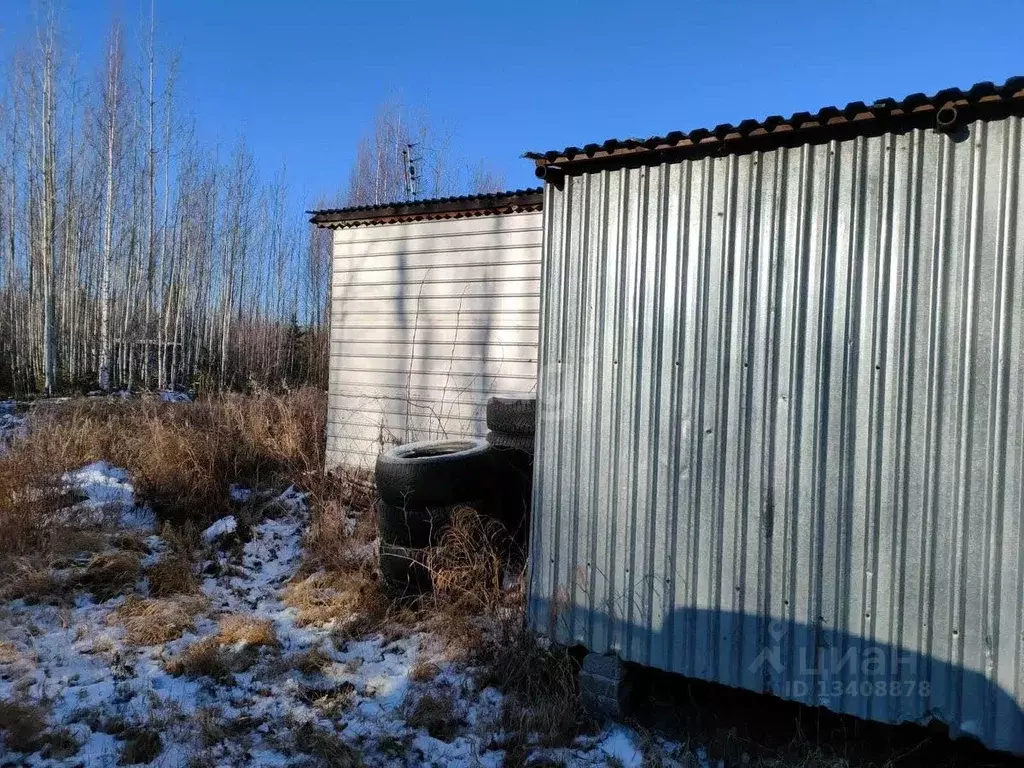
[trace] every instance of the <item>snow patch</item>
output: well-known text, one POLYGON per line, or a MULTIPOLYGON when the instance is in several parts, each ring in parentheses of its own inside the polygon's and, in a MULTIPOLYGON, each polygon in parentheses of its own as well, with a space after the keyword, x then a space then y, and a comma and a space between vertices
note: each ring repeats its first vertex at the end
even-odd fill
POLYGON ((237 530, 237 521, 233 514, 219 519, 212 524, 203 532, 202 537, 206 543, 211 543, 225 535, 233 533, 237 530))
POLYGON ((77 491, 86 498, 67 509, 68 514, 75 513, 102 522, 105 515, 113 513, 118 517, 120 525, 125 528, 148 531, 154 530, 156 525, 155 515, 148 507, 136 504, 134 490, 128 471, 101 460, 63 475, 61 479, 67 490, 77 491))
POLYGON ((237 484, 231 484, 229 491, 231 500, 237 503, 247 503, 251 499, 253 494, 251 489, 237 484))
POLYGON ((0 455, 6 452, 14 440, 25 435, 27 430, 26 419, 18 414, 18 404, 14 401, 0 401, 0 455))
POLYGON ((188 393, 168 390, 168 391, 160 391, 160 398, 162 402, 171 403, 188 403, 192 402, 192 398, 188 393))
MULTIPOLYGON (((348 641, 337 638, 333 626, 297 626, 298 611, 284 604, 282 591, 301 566, 303 533, 309 516, 304 494, 291 487, 269 503, 284 512, 256 524, 240 552, 212 552, 200 566, 206 575, 202 588, 210 607, 196 617, 194 630, 166 644, 139 648, 127 644, 113 613, 125 598, 99 603, 83 592, 69 610, 13 602, 0 615, 0 636, 12 645, 18 661, 0 664, 0 700, 23 695, 50 702, 50 722, 70 727, 82 748, 69 762, 50 759, 37 753, 16 764, 102 766, 116 764, 123 748, 120 732, 107 723, 157 723, 165 746, 155 765, 183 765, 200 752, 217 766, 301 765, 290 729, 308 724, 335 736, 358 753, 363 764, 378 766, 431 765, 498 768, 506 757, 489 725, 498 721, 503 697, 492 687, 477 692, 471 669, 445 660, 443 641, 422 631, 394 640, 377 634, 348 641), (263 651, 254 668, 219 679, 172 677, 165 664, 198 639, 215 635, 219 615, 238 614, 271 622, 281 647, 263 651), (465 724, 445 742, 405 721, 407 695, 448 695, 465 724), (204 748, 196 724, 202 710, 217 711, 222 719, 245 732, 204 748), (327 659, 321 669, 304 671, 286 660, 317 648, 327 659), (412 683, 410 673, 420 660, 439 664, 442 672, 430 683, 412 683)), ((534 749, 534 755, 574 768, 605 766, 614 758, 629 766, 642 764, 639 736, 624 726, 612 725, 599 734, 581 738, 569 749, 534 749)), ((101 461, 64 478, 89 492, 91 503, 133 503, 127 473, 101 461)), ((234 516, 220 519, 203 534, 205 539, 237 529, 234 516)), ((664 742, 665 766, 694 764, 670 757, 679 746, 664 742)), ((146 539, 156 553, 166 549, 166 543, 156 534, 146 539)))

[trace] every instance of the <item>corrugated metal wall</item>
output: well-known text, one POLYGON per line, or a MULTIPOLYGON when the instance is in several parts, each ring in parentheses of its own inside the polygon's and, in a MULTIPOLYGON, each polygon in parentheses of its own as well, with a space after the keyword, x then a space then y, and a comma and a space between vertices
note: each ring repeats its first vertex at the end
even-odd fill
POLYGON ((532 393, 536 385, 541 238, 541 214, 536 212, 346 228, 334 230, 329 405, 327 433, 327 466, 370 464, 383 446, 422 439, 485 435, 484 407, 491 393, 532 393))
POLYGON ((562 190, 546 187, 539 416, 530 579, 531 621, 560 641, 618 653, 627 660, 884 721, 940 719, 996 748, 1024 753, 1024 444, 1024 223, 1021 119, 969 124, 968 136, 955 139, 926 130, 649 167, 602 170, 567 177, 562 190))

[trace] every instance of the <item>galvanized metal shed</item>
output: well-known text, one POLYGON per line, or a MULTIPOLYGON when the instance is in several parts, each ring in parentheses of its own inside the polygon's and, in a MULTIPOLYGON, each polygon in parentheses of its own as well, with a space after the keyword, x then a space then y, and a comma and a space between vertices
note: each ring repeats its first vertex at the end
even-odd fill
POLYGON ((314 212, 312 223, 333 229, 327 465, 370 466, 380 450, 393 444, 445 437, 483 437, 486 400, 493 394, 531 394, 536 386, 541 241, 541 189, 509 192, 314 212))
POLYGON ((993 84, 700 130, 531 155, 546 179, 537 437, 529 591, 531 623, 554 639, 650 666, 886 722, 939 720, 998 749, 1024 754, 1024 168, 1021 158, 1024 78, 993 84))

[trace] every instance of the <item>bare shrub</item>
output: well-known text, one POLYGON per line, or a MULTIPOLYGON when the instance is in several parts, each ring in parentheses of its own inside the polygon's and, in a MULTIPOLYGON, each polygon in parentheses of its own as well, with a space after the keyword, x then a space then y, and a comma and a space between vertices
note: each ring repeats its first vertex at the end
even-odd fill
POLYGON ((124 627, 128 641, 137 645, 153 645, 170 641, 181 637, 185 632, 194 629, 196 615, 208 608, 208 601, 202 597, 192 596, 180 596, 168 598, 153 598, 145 599, 132 595, 108 617, 108 621, 118 623, 124 627))

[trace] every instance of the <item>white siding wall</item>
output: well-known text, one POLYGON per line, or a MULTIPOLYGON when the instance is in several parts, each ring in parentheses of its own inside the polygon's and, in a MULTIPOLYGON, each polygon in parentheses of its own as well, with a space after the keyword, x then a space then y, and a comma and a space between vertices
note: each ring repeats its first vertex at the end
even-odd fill
POLYGON ((330 392, 327 431, 327 465, 370 465, 383 447, 416 440, 485 434, 484 409, 489 395, 534 392, 536 386, 542 213, 530 212, 448 220, 357 227, 334 230, 333 249, 330 392))

